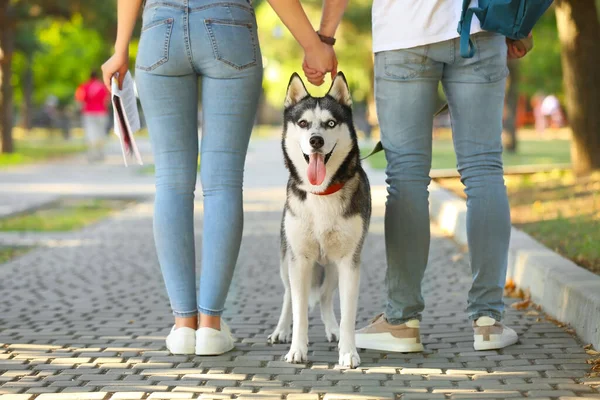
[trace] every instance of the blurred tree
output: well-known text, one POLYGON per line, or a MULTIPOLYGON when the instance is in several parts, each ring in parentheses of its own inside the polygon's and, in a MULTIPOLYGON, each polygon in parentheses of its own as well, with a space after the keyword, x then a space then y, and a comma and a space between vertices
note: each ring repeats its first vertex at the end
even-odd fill
POLYGON ((21 24, 17 31, 15 44, 16 52, 13 59, 13 66, 14 74, 12 83, 14 87, 20 87, 22 95, 14 100, 21 103, 21 126, 25 129, 30 129, 32 118, 33 96, 34 86, 33 59, 36 52, 41 50, 41 46, 35 31, 35 24, 31 22, 21 24))
POLYGON ((563 88, 562 84, 561 51, 561 45, 558 39, 558 34, 556 20, 556 16, 552 9, 549 9, 542 17, 533 29, 534 47, 533 51, 525 57, 519 60, 519 92, 532 96, 537 92, 542 91, 548 94, 557 94, 559 98, 562 98, 563 88))
POLYGON ((573 132, 573 137, 571 150, 573 169, 576 175, 586 175, 595 169, 600 169, 600 67, 600 23, 597 12, 595 0, 556 0, 556 16, 562 53, 563 78, 568 118, 573 132))
POLYGON ((2 152, 9 153, 13 151, 12 131, 13 121, 13 87, 12 82, 13 78, 12 69, 17 33, 22 25, 35 20, 53 17, 68 19, 73 15, 80 14, 84 16, 87 26, 93 26, 107 37, 113 39, 115 34, 114 23, 115 5, 113 1, 103 2, 80 0, 0 0, 0 51, 1 55, 0 66, 1 79, 0 122, 0 134, 2 146, 2 152))
MULTIPOLYGON (((263 86, 267 102, 274 107, 281 107, 289 78, 293 72, 299 72, 303 75, 301 70, 303 53, 301 48, 268 4, 264 1, 256 6, 256 13, 259 27, 259 36, 264 60, 265 72, 263 86)), ((367 101, 368 97, 372 95, 372 52, 370 30, 370 0, 355 0, 349 6, 343 21, 336 34, 338 40, 335 46, 338 59, 338 69, 344 72, 348 80, 352 93, 354 101, 359 102, 367 101)), ((303 5, 316 30, 319 26, 321 11, 321 1, 303 1, 303 5)), ((310 88, 310 92, 315 95, 324 95, 330 86, 325 84, 318 88, 314 87, 310 88)))

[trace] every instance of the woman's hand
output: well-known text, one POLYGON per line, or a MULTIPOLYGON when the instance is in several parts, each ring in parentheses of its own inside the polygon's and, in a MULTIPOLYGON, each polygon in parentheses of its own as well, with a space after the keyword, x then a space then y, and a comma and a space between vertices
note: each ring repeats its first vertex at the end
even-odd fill
POLYGON ((333 47, 324 43, 319 41, 314 47, 305 48, 305 55, 303 65, 303 69, 308 80, 314 85, 319 86, 324 83, 324 76, 330 71, 332 80, 337 73, 337 58, 333 47))
POLYGON ((518 59, 524 57, 528 52, 533 45, 532 38, 532 34, 530 33, 527 38, 520 40, 515 40, 506 38, 507 50, 507 54, 509 59, 518 59))
POLYGON ((115 52, 102 66, 103 80, 105 85, 110 92, 111 90, 111 80, 114 75, 118 72, 118 85, 121 90, 122 84, 129 67, 129 58, 128 51, 121 51, 119 52, 115 52))

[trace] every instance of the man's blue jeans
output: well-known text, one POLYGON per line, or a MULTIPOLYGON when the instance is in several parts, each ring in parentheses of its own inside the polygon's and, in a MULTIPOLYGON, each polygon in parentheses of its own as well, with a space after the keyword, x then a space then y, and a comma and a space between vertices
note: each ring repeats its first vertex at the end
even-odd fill
POLYGON ((432 155, 432 125, 438 97, 438 84, 441 80, 449 104, 457 165, 467 196, 467 230, 473 279, 473 284, 468 297, 468 312, 471 319, 488 316, 501 321, 504 308, 503 298, 510 231, 510 214, 503 173, 501 133, 506 78, 507 74, 505 37, 496 34, 484 32, 472 36, 478 50, 472 59, 460 58, 458 39, 408 49, 380 52, 375 56, 376 101, 382 141, 386 154, 388 193, 385 218, 388 298, 386 317, 390 323, 399 324, 415 318, 420 319, 424 306, 421 284, 428 259, 430 236, 428 201, 428 189, 432 155))

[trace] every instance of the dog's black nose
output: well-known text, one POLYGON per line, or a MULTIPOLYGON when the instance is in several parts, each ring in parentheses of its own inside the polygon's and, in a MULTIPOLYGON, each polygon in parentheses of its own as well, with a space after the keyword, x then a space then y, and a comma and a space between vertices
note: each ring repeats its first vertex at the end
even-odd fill
POLYGON ((310 144, 313 149, 320 149, 324 144, 324 139, 320 136, 312 136, 309 141, 310 144))

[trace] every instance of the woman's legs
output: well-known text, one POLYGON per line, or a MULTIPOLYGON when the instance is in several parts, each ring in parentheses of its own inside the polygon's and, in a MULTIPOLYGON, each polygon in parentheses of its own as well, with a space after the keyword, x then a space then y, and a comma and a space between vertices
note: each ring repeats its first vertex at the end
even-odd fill
POLYGON ((196 329, 197 323, 195 259, 193 213, 198 156, 197 97, 198 90, 196 74, 181 76, 165 76, 150 74, 139 69, 135 76, 151 139, 156 169, 156 191, 154 221, 154 234, 157 253, 177 327, 188 327, 196 329))
POLYGON ((204 200, 202 267, 198 307, 201 313, 200 325, 218 328, 237 259, 241 242, 243 225, 242 189, 245 158, 257 108, 260 91, 262 69, 258 66, 251 68, 256 72, 234 79, 216 79, 205 76, 202 81, 203 119, 201 150, 201 178, 204 200))

